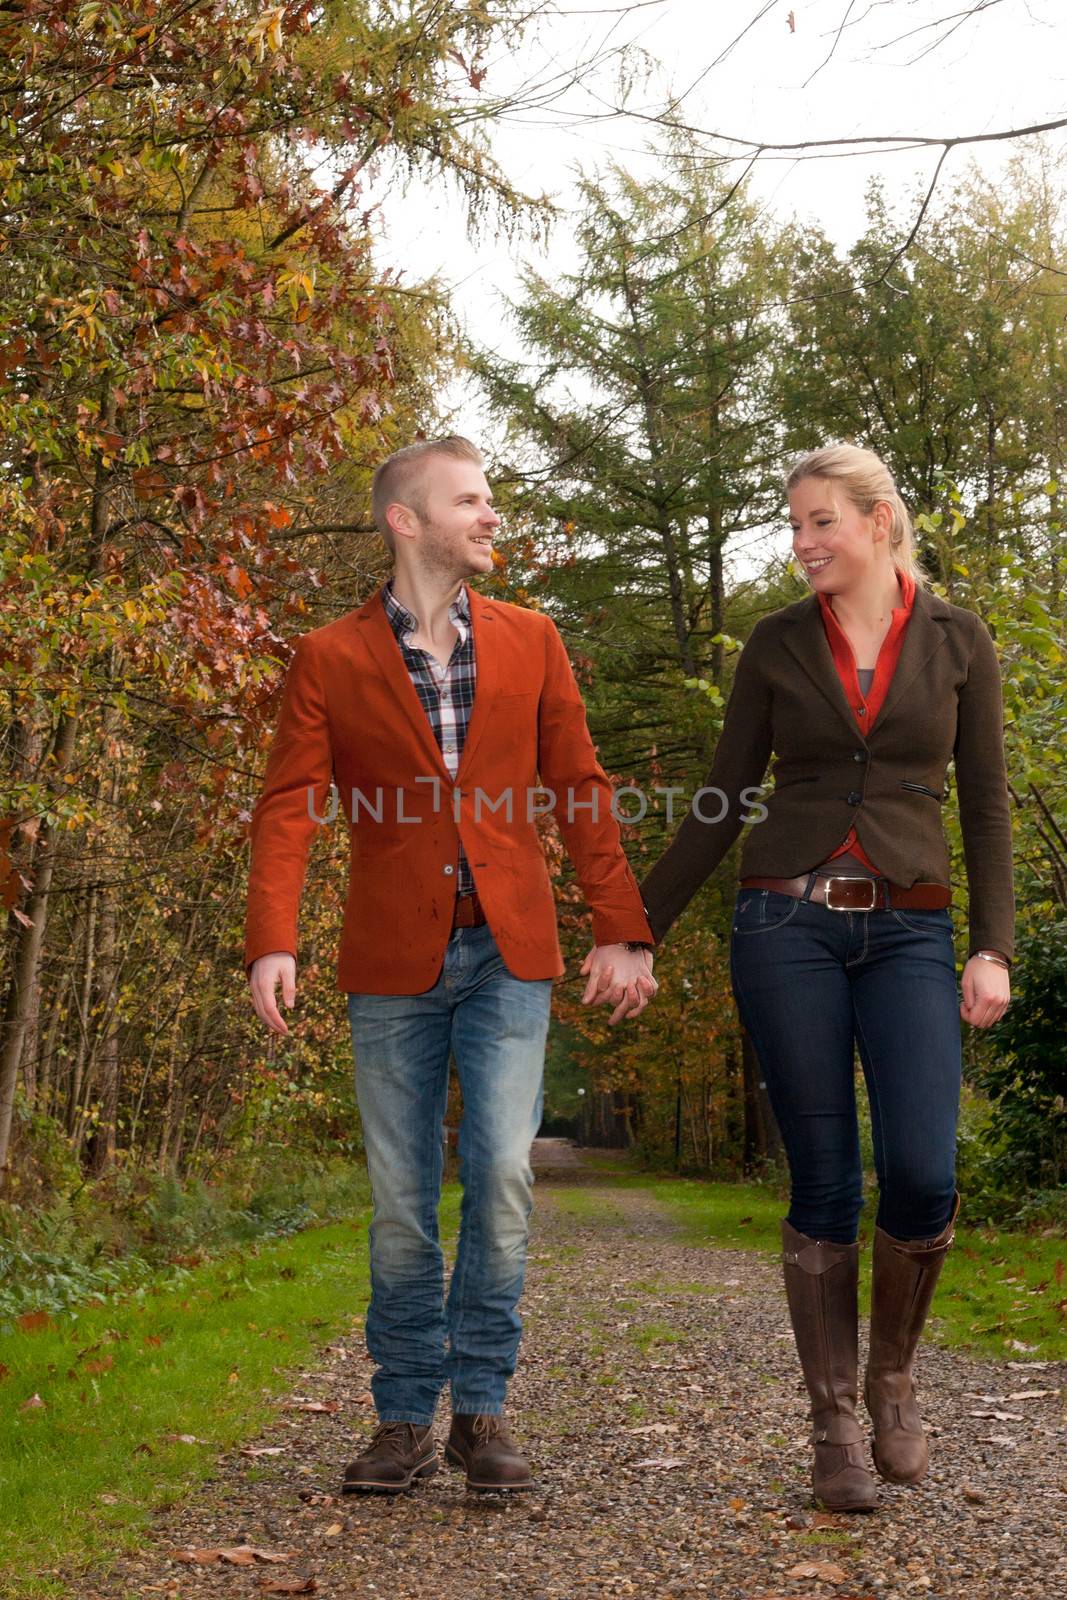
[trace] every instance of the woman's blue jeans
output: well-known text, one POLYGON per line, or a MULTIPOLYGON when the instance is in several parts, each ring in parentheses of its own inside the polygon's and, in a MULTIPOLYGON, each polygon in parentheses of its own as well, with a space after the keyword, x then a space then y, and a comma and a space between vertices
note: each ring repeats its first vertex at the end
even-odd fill
POLYGON ((875 1166, 879 1183, 878 1226, 898 1240, 935 1238, 951 1218, 955 1189, 955 1146, 961 1075, 960 1016, 949 910, 841 912, 772 891, 741 888, 735 904, 731 950, 732 979, 738 1007, 761 1064, 790 1165, 792 1192, 788 1223, 809 1237, 849 1244, 856 1239, 863 1200, 863 1181, 855 1093, 854 1055, 858 1047, 870 1103, 875 1166))
POLYGON ((441 1390, 450 1381, 453 1411, 462 1414, 499 1413, 516 1360, 522 1324, 517 1309, 523 1287, 532 1179, 528 1153, 541 1119, 544 1051, 551 1001, 552 982, 515 979, 506 969, 487 925, 452 932, 439 980, 425 993, 407 996, 348 994, 348 1006, 355 1059, 355 1079, 373 1199, 370 1239, 371 1298, 366 1325, 367 1348, 377 1367, 371 1386, 380 1420, 431 1423, 441 1390), (463 1097, 458 1159, 463 1193, 458 1251, 446 1307, 438 1221, 450 1056, 454 1056, 463 1097))

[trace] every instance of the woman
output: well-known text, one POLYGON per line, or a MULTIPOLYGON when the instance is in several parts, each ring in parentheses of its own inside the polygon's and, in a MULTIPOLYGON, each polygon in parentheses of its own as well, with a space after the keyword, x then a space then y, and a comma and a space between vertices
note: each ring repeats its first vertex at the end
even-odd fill
POLYGON ((879 1198, 874 1241, 871 1334, 865 1386, 876 1469, 890 1483, 917 1483, 929 1457, 913 1390, 912 1361, 959 1209, 953 1166, 960 1080, 960 1020, 985 1028, 1001 1018, 1008 1002, 1014 914, 1010 813, 1003 754, 1001 684, 993 642, 980 618, 931 594, 915 558, 910 520, 887 467, 871 451, 836 445, 802 457, 787 477, 794 550, 814 593, 760 620, 743 650, 707 787, 726 796, 721 806, 702 805, 707 822, 691 811, 641 888, 651 928, 660 940, 747 822, 731 949, 734 996, 761 1063, 787 1152, 792 1180, 790 1211, 782 1226, 785 1286, 795 1339, 812 1406, 815 1497, 832 1510, 869 1510, 877 1499, 856 1416, 858 1220, 863 1200, 853 1061, 858 1046, 870 1102, 879 1198), (949 860, 939 813, 954 758, 969 890, 970 940, 959 1010, 950 911, 949 860), (764 807, 751 803, 773 751, 775 786, 764 807))

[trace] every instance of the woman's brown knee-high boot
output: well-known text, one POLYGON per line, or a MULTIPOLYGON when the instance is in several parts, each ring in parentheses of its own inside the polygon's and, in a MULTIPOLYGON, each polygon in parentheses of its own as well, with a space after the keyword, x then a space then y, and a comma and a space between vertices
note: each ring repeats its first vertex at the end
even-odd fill
POLYGON ((795 1340, 811 1402, 814 1452, 812 1479, 814 1496, 829 1510, 866 1511, 873 1509, 877 1499, 875 1480, 866 1465, 863 1437, 856 1417, 858 1345, 857 1287, 858 1277, 858 1246, 811 1240, 782 1221, 784 1279, 795 1340))
POLYGON ((877 1470, 886 1481, 899 1484, 918 1483, 925 1475, 929 1461, 928 1447, 915 1398, 912 1369, 915 1352, 947 1251, 952 1243, 960 1198, 957 1192, 951 1220, 936 1238, 926 1241, 899 1241, 876 1226, 873 1253, 870 1342, 865 1385, 865 1402, 874 1424, 873 1456, 877 1470))

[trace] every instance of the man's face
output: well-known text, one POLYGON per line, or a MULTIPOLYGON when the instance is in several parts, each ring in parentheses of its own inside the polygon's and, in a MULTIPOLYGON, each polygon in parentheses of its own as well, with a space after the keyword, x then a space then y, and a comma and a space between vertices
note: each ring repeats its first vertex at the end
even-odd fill
POLYGON ((481 468, 472 462, 436 455, 428 457, 423 467, 422 500, 425 516, 409 515, 402 524, 409 537, 398 540, 398 549, 403 548, 422 570, 451 581, 493 569, 493 537, 501 519, 493 508, 491 491, 481 468))

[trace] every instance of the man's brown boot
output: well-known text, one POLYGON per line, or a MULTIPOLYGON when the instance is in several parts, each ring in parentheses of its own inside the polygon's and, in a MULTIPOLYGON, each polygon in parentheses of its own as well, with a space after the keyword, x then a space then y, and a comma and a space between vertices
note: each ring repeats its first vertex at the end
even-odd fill
POLYGON ((438 1469, 439 1464, 432 1424, 424 1427, 408 1422, 381 1422, 369 1443, 356 1459, 346 1466, 342 1487, 342 1493, 374 1493, 397 1494, 411 1487, 414 1481, 432 1476, 438 1469))
POLYGON ((874 1239, 870 1339, 864 1398, 874 1425, 873 1457, 880 1476, 895 1484, 919 1483, 928 1469, 929 1452, 916 1401, 913 1382, 913 1360, 944 1260, 953 1240, 960 1195, 956 1194, 951 1220, 937 1237, 928 1241, 899 1241, 876 1226, 874 1239))
POLYGON ((877 1503, 876 1483, 866 1464, 863 1436, 856 1417, 858 1346, 858 1245, 812 1240, 782 1221, 784 1279, 792 1325, 812 1409, 814 1455, 812 1479, 814 1497, 827 1509, 837 1511, 870 1511, 877 1503))
POLYGON ((532 1489, 532 1478, 528 1464, 516 1446, 500 1416, 491 1414, 465 1415, 456 1414, 453 1419, 446 1446, 446 1458, 453 1464, 466 1470, 468 1487, 473 1490, 518 1491, 532 1489))

